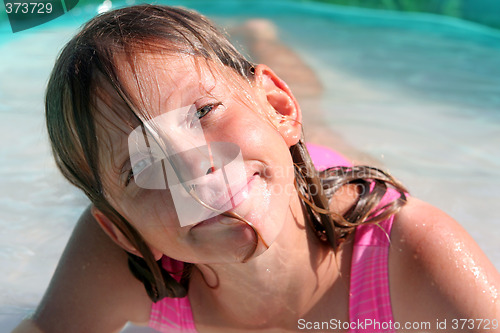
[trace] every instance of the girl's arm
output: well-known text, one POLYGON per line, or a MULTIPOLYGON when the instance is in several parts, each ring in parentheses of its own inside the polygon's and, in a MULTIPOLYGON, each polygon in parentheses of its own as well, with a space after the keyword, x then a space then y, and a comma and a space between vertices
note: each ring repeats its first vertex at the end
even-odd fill
POLYGON ((88 208, 82 215, 59 262, 58 266, 49 286, 41 302, 32 318, 22 322, 14 332, 49 332, 53 333, 64 332, 87 332, 100 333, 119 332, 128 321, 141 325, 147 324, 151 306, 151 301, 148 297, 142 284, 129 272, 126 253, 111 241, 98 225, 90 213, 88 208))
POLYGON ((408 203, 396 216, 391 235, 392 240, 389 261, 391 285, 390 290, 395 320, 401 323, 430 323, 430 331, 469 332, 500 332, 498 321, 500 317, 500 275, 476 243, 458 223, 440 210, 414 198, 410 198, 408 203), (497 325, 492 324, 497 319, 497 325))

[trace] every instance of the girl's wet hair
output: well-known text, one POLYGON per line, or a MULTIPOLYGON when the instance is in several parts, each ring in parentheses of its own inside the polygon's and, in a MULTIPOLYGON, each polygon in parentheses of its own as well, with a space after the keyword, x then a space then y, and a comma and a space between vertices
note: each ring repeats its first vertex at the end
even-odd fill
MULTIPOLYGON (((183 53, 203 58, 230 70, 247 80, 252 81, 254 66, 241 55, 221 32, 200 14, 184 9, 155 5, 141 5, 120 9, 97 16, 87 23, 82 29, 64 48, 58 58, 49 80, 46 95, 46 117, 49 136, 57 166, 69 181, 84 191, 94 205, 109 218, 141 254, 143 258, 129 254, 129 266, 133 274, 143 282, 150 298, 155 302, 165 297, 184 297, 187 292, 188 275, 192 265, 186 264, 180 284, 156 262, 146 243, 135 228, 111 206, 106 199, 99 167, 99 151, 102 145, 99 141, 96 117, 100 115, 96 104, 104 86, 111 87, 116 99, 112 104, 125 106, 140 123, 144 119, 119 79, 116 54, 124 55, 129 61, 135 54, 145 51, 156 53, 178 54, 183 53)), ((376 223, 395 213, 405 203, 404 188, 389 175, 373 167, 357 166, 351 168, 337 167, 317 173, 302 139, 289 149, 294 162, 296 187, 308 216, 308 222, 320 239, 328 243, 335 251, 346 236, 362 223, 376 223), (342 216, 329 212, 329 202, 334 193, 348 184, 354 184, 358 190, 358 198, 353 206, 342 216), (375 209, 389 186, 394 188, 402 194, 399 199, 379 209, 375 209)))

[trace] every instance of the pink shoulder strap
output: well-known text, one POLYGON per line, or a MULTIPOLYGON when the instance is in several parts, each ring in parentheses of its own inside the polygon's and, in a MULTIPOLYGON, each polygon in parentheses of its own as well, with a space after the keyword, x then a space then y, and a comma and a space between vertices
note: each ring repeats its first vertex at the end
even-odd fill
POLYGON ((314 144, 308 143, 306 145, 312 160, 315 166, 316 170, 321 171, 334 166, 351 166, 352 164, 343 156, 339 153, 330 149, 330 148, 314 144))
MULTIPOLYGON (((388 266, 388 260, 390 241, 390 235, 394 216, 377 224, 363 225, 358 227, 355 232, 351 268, 349 311, 350 322, 352 326, 350 332, 368 332, 372 333, 385 332, 396 332, 390 324, 394 322, 390 296, 388 266)), ((382 200, 380 207, 398 198, 400 193, 390 188, 382 200)))
MULTIPOLYGON (((364 225, 356 228, 351 268, 349 311, 350 322, 353 323, 350 333, 359 332, 396 332, 388 327, 388 323, 394 322, 391 304, 388 275, 388 258, 390 242, 390 235, 394 216, 376 225, 364 225), (373 323, 368 328, 365 323, 373 323)), ((307 144, 310 155, 317 169, 322 170, 334 166, 352 166, 350 162, 338 153, 322 146, 307 144)), ((380 207, 398 198, 399 194, 396 190, 389 189, 381 201, 380 207)))

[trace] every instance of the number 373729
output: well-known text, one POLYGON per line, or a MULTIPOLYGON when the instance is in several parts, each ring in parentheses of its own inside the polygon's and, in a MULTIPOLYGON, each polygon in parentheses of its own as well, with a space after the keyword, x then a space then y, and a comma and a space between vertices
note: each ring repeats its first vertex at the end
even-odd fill
POLYGON ((47 14, 51 13, 53 8, 50 2, 43 3, 45 2, 5 2, 5 4, 7 15, 12 13, 17 14, 47 14))

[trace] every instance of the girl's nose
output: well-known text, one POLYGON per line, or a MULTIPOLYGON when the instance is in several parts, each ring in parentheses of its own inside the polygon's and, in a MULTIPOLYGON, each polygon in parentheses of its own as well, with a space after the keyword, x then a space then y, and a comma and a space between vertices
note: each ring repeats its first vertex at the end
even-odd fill
POLYGON ((190 182, 200 178, 211 174, 222 166, 223 162, 220 156, 214 156, 210 144, 199 146, 168 156, 167 159, 176 175, 167 174, 168 179, 167 180, 169 184, 174 184, 190 182))
POLYGON ((176 210, 181 227, 192 224, 217 215, 222 211, 233 209, 238 203, 233 196, 246 188, 246 173, 240 149, 236 144, 225 142, 212 142, 205 145, 188 150, 170 157, 165 169, 169 188, 176 210))

